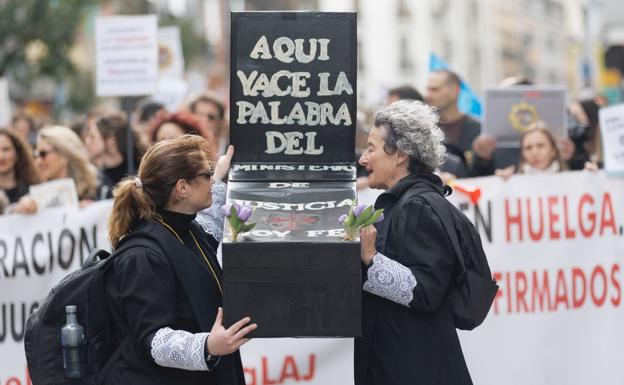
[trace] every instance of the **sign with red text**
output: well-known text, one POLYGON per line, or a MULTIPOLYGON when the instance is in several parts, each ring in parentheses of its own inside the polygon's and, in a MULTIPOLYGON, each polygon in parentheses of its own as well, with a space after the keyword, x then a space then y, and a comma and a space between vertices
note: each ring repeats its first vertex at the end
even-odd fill
MULTIPOLYGON (((624 257, 624 180, 607 176, 603 173, 569 172, 542 176, 514 175, 506 183, 497 177, 466 179, 457 182, 481 188, 481 198, 476 206, 456 190, 450 198, 477 225, 493 272, 499 282, 500 291, 484 324, 472 332, 460 332, 465 358, 475 384, 486 385, 567 384, 565 385, 624 384, 624 336, 623 319, 624 257)), ((90 247, 106 248, 106 221, 111 208, 111 201, 91 205, 81 210, 73 208, 45 210, 34 216, 0 215, 0 385, 28 385, 23 345, 24 324, 30 311, 63 276, 77 268, 90 247)), ((243 347, 242 354, 247 385, 353 385, 352 339, 289 339, 255 339, 243 347)), ((378 190, 359 195, 359 201, 373 200, 378 190)))
POLYGON ((347 338, 341 339, 282 338, 278 339, 253 339, 241 348, 241 356, 243 361, 246 385, 276 385, 289 384, 312 385, 346 385, 353 384, 353 339, 347 338))
POLYGON ((475 384, 624 384, 624 367, 620 364, 624 359, 624 343, 622 291, 624 287, 624 236, 624 180, 607 177, 604 173, 568 172, 539 176, 514 175, 507 183, 496 177, 460 180, 464 184, 479 187, 482 193, 477 205, 470 204, 467 197, 456 191, 451 197, 479 229, 492 272, 501 287, 484 324, 472 332, 461 332, 462 347, 475 384))
POLYGON ((133 96, 150 95, 156 92, 159 74, 158 53, 158 38, 157 17, 153 15, 143 15, 139 16, 112 16, 100 17, 96 18, 95 37, 96 59, 96 96, 133 96))

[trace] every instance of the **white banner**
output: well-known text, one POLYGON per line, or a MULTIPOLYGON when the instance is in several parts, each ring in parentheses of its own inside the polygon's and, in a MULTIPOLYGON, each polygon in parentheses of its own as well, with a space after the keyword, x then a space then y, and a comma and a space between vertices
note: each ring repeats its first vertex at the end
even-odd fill
POLYGON ((102 16, 96 18, 96 32, 95 36, 96 58, 96 92, 98 96, 133 96, 150 95, 156 92, 158 80, 158 40, 157 17, 153 15, 142 15, 140 16, 102 16))
POLYGON ((604 151, 604 165, 607 172, 614 175, 624 175, 624 104, 612 106, 599 109, 600 128, 602 137, 601 141, 604 151))
POLYGON ((8 127, 11 123, 12 116, 10 100, 9 95, 8 82, 6 78, 0 76, 0 127, 8 127))
POLYGON ((499 282, 500 290, 488 318, 481 327, 472 332, 461 333, 462 346, 475 384, 561 384, 572 385, 624 383, 624 339, 622 293, 624 273, 621 261, 624 256, 623 226, 624 218, 624 179, 607 178, 604 173, 593 173, 580 171, 538 176, 515 175, 506 183, 495 177, 460 181, 481 188, 482 195, 477 206, 470 205, 460 193, 453 194, 454 199, 479 229, 493 274, 499 282))
MULTIPOLYGON (((477 206, 471 205, 461 193, 454 193, 451 198, 479 228, 492 270, 501 288, 488 319, 476 331, 460 333, 465 357, 475 384, 485 385, 512 384, 558 384, 575 385, 624 383, 624 339, 622 295, 624 276, 621 260, 624 255, 623 227, 624 215, 624 179, 607 178, 604 173, 570 172, 545 176, 513 176, 507 183, 496 177, 460 180, 462 184, 480 187, 482 194, 477 206)), ((107 246, 105 231, 110 202, 100 202, 83 209, 52 209, 34 216, 0 216, 0 290, 2 294, 0 326, 0 385, 27 385, 23 347, 23 325, 30 310, 61 277, 77 267, 89 248, 107 246)), ((249 342, 242 350, 247 385, 307 384, 312 385, 348 385, 353 383, 352 339, 260 339, 249 342)))
POLYGON ((25 322, 32 309, 45 297, 51 288, 70 272, 77 269, 93 248, 109 248, 106 231, 108 215, 112 207, 111 200, 93 204, 84 209, 64 207, 44 210, 35 216, 17 215, 0 216, 0 385, 15 385, 28 384, 26 376, 26 365, 23 342, 25 322))

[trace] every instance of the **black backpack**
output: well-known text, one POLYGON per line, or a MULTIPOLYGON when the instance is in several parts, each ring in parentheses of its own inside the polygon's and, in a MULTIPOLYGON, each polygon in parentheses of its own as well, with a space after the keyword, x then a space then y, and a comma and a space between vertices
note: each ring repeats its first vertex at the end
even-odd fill
POLYGON ((95 250, 90 253, 82 268, 68 275, 52 288, 37 310, 33 312, 27 320, 24 341, 28 369, 33 385, 87 384, 92 385, 101 383, 120 355, 125 345, 130 342, 127 337, 120 344, 113 330, 113 316, 108 310, 105 295, 105 276, 112 266, 112 261, 117 254, 137 246, 149 246, 149 244, 139 238, 135 238, 130 242, 123 242, 112 255, 104 250, 95 250), (83 378, 70 380, 64 376, 63 357, 61 342, 61 329, 66 323, 65 305, 77 305, 78 322, 84 327, 86 371, 83 378))
MULTIPOLYGON (((491 273, 485 253, 483 249, 480 236, 476 228, 463 213, 449 202, 439 193, 431 189, 419 187, 410 189, 399 199, 404 202, 408 199, 417 195, 426 201, 439 218, 456 254, 458 270, 455 280, 449 290, 448 296, 450 309, 456 328, 463 330, 472 330, 481 324, 485 319, 490 309, 499 288, 491 273)), ((394 207, 400 207, 399 203, 394 207)))

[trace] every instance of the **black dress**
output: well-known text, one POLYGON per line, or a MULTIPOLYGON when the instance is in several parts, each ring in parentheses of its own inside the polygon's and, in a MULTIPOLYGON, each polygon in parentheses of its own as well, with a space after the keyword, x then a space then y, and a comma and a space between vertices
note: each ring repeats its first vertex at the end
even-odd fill
MULTIPOLYGON (((375 225, 378 232, 376 246, 378 252, 410 269, 417 281, 409 307, 401 305, 379 296, 364 291, 362 297, 362 338, 355 338, 355 385, 463 385, 472 384, 448 304, 447 290, 455 271, 455 257, 449 240, 439 219, 424 199, 417 196, 407 199, 398 207, 399 199, 411 188, 425 188, 444 194, 441 180, 433 174, 411 174, 401 180, 394 186, 379 196, 375 204, 375 208, 384 208, 386 218, 392 217, 375 225), (386 238, 386 226, 391 226, 386 238)), ((367 267, 363 267, 363 282, 367 279, 367 267)))
POLYGON ((25 184, 21 183, 18 183, 14 188, 3 190, 6 194, 8 199, 9 199, 9 203, 14 203, 18 202, 20 198, 28 194, 29 190, 29 186, 25 184))
POLYGON ((131 343, 126 344, 120 359, 106 378, 106 384, 160 384, 164 385, 185 384, 224 384, 245 385, 239 352, 222 357, 213 371, 192 371, 158 366, 151 355, 151 342, 154 335, 161 328, 168 327, 174 330, 183 330, 191 333, 210 332, 222 299, 220 283, 222 273, 214 251, 219 242, 203 231, 193 220, 195 216, 169 212, 162 210, 161 214, 164 221, 171 229, 158 222, 140 221, 123 242, 129 242, 138 238, 149 243, 150 247, 138 246, 116 256, 113 262, 113 270, 107 281, 107 296, 111 312, 115 319, 117 333, 121 342, 128 335, 131 343), (191 232, 202 248, 210 266, 198 250, 191 232), (183 245, 173 231, 183 240, 183 245))

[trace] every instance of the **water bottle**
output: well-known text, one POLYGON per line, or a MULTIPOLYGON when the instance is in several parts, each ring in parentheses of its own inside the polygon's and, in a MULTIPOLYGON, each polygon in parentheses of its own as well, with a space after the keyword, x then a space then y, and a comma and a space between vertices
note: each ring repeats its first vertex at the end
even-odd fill
POLYGON ((85 372, 83 356, 84 339, 84 329, 77 321, 77 306, 70 305, 65 307, 66 313, 66 323, 61 330, 61 342, 63 353, 64 374, 68 378, 79 378, 83 377, 85 372))

